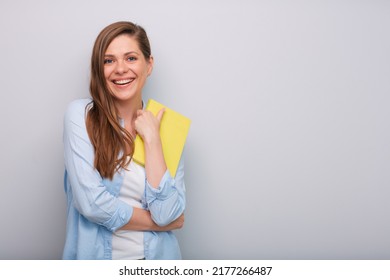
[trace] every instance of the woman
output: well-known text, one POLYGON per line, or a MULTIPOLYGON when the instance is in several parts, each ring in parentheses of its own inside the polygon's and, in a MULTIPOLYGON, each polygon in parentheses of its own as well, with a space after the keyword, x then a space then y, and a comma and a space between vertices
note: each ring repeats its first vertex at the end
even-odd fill
POLYGON ((67 199, 67 230, 63 258, 68 259, 181 259, 179 244, 171 230, 181 228, 184 222, 185 195, 184 176, 184 167, 181 159, 175 178, 170 177, 164 160, 159 132, 159 127, 164 111, 160 111, 156 117, 150 112, 143 110, 142 89, 153 68, 153 60, 147 35, 143 28, 130 22, 117 22, 108 26, 101 31, 96 40, 93 48, 91 64, 90 92, 92 99, 75 100, 69 105, 65 114, 64 123, 65 189, 67 199), (134 149, 134 140, 137 133, 141 136, 145 145, 145 168, 136 164, 131 160, 134 149))

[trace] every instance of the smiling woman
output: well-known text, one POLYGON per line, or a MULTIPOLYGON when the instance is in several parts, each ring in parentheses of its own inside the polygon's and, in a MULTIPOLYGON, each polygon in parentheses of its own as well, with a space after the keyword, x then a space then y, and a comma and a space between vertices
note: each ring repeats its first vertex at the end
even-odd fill
POLYGON ((178 243, 172 230, 181 228, 184 222, 185 194, 183 161, 180 162, 175 178, 170 175, 163 156, 159 129, 164 109, 155 116, 148 111, 143 110, 142 90, 153 68, 153 60, 147 35, 143 28, 130 22, 116 22, 103 29, 96 39, 92 54, 90 92, 92 99, 75 100, 69 105, 65 115, 64 126, 65 184, 68 210, 66 239, 63 259, 180 259, 181 255, 178 243), (145 141, 145 168, 136 164, 132 159, 136 133, 145 141))

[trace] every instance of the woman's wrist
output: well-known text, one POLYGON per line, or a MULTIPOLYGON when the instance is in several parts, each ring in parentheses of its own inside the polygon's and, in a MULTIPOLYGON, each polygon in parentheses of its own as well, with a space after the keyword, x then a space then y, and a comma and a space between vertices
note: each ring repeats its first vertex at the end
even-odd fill
POLYGON ((149 146, 151 147, 157 145, 161 145, 161 140, 160 135, 157 131, 157 133, 153 133, 149 135, 144 135, 143 140, 145 146, 149 146))

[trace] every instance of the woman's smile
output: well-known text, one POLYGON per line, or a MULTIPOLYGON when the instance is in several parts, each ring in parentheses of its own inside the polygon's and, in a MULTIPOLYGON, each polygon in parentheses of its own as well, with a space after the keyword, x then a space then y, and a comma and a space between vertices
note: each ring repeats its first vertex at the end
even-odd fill
POLYGON ((128 79, 114 80, 112 82, 117 85, 127 85, 131 83, 134 79, 133 77, 132 79, 128 79))
POLYGON ((130 88, 133 83, 135 79, 136 78, 119 78, 111 81, 116 89, 121 90, 125 89, 130 88))

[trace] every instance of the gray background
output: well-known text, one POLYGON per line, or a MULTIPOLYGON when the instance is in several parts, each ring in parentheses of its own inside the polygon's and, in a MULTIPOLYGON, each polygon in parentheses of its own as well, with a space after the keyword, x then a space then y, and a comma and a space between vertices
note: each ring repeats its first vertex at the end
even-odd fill
POLYGON ((130 20, 143 25, 149 34, 156 63, 144 93, 146 99, 152 97, 192 118, 192 124, 186 148, 186 176, 188 204, 185 227, 178 232, 184 259, 390 259, 389 189, 390 183, 390 128, 390 1, 371 0, 363 1, 287 1, 178 1, 43 1, 0 0, 1 104, 0 210, 1 216, 0 259, 57 259, 61 257, 65 230, 65 196, 63 190, 62 117, 67 104, 74 99, 88 96, 89 59, 92 46, 99 31, 108 24, 120 20, 130 20))

